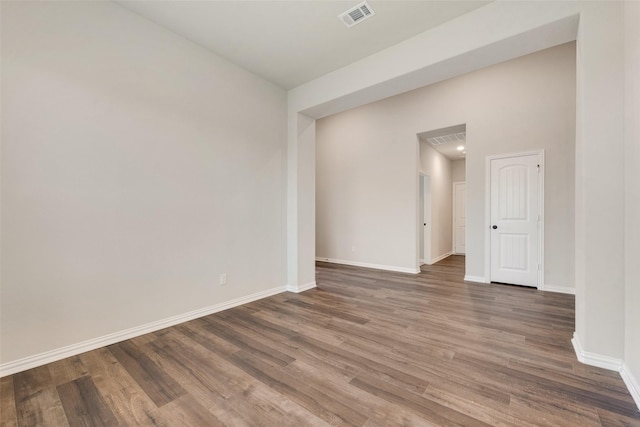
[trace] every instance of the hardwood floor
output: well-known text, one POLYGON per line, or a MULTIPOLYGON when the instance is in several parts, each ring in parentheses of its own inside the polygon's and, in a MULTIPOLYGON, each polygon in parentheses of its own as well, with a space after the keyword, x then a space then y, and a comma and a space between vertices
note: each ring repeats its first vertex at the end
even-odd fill
POLYGON ((530 425, 553 426, 640 426, 640 414, 618 374, 578 363, 569 340, 574 330, 574 297, 512 286, 466 283, 462 280, 464 257, 452 256, 413 275, 318 263, 317 289, 298 294, 286 293, 0 379, 2 426, 98 426, 107 425, 210 426, 463 426, 530 425))

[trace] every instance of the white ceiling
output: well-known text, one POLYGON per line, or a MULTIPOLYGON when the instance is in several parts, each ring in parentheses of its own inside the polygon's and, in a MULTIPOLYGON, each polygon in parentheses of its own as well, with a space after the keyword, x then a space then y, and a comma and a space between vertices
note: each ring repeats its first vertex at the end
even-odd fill
POLYGON ((420 141, 426 144, 442 154, 452 160, 460 160, 466 158, 466 150, 467 146, 466 141, 466 125, 464 124, 418 133, 418 137, 420 141), (434 138, 441 140, 451 139, 452 141, 435 145, 429 140, 434 138), (461 151, 457 149, 457 148, 462 145, 465 148, 461 151))
POLYGON ((290 89, 354 62, 487 4, 489 1, 474 0, 470 1, 454 0, 435 1, 425 0, 368 0, 377 15, 348 29, 337 16, 361 1, 328 0, 290 1, 263 0, 253 1, 227 0, 194 1, 188 0, 161 1, 116 0, 120 5, 189 39, 242 67, 286 89, 290 89))
POLYGON ((438 152, 451 160, 463 160, 467 158, 467 143, 466 138, 461 141, 438 145, 433 145, 425 141, 425 143, 438 152), (461 146, 465 148, 461 152, 457 149, 461 146))

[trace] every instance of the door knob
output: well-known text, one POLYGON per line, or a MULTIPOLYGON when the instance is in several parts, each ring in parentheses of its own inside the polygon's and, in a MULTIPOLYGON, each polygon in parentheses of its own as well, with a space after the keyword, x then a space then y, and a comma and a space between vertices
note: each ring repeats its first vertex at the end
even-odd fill
POLYGON ((498 228, 497 225, 492 225, 492 229, 494 229, 494 230, 498 228))

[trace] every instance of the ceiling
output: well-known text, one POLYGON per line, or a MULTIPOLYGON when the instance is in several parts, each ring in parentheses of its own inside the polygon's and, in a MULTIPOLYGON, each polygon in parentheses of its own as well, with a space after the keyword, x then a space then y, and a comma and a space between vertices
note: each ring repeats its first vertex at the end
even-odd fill
POLYGON ((228 60, 286 89, 291 89, 363 58, 485 5, 490 1, 473 0, 469 1, 457 0, 431 1, 423 0, 368 0, 376 15, 348 29, 337 16, 362 1, 334 0, 285 1, 267 0, 246 1, 236 0, 216 0, 206 1, 174 0, 164 1, 114 0, 120 5, 210 50, 228 60))
POLYGON ((452 160, 460 160, 466 158, 466 150, 467 146, 466 141, 466 125, 464 124, 418 133, 418 139, 442 154, 452 160), (457 150, 460 146, 464 147, 463 150, 457 150))

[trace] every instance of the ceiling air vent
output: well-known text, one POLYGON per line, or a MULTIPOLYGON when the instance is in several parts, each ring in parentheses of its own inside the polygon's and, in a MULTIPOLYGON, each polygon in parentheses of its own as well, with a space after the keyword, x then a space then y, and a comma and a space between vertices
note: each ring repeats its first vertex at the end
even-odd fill
POLYGON ((450 143, 464 143, 466 138, 466 132, 457 133, 446 135, 440 136, 427 138, 428 142, 435 146, 450 143))
POLYGON ((376 14, 366 0, 338 16, 344 22, 347 27, 351 27, 369 18, 376 14))

